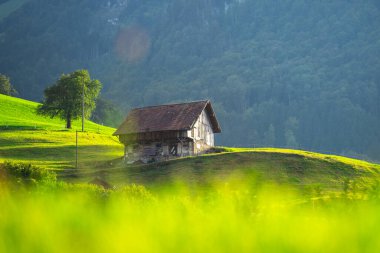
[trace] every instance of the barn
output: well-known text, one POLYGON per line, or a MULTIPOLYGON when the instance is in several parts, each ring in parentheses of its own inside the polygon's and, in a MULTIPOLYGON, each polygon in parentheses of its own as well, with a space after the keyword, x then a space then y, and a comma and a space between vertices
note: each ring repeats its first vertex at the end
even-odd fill
POLYGON ((130 111, 126 119, 119 127, 114 134, 119 137, 120 142, 124 144, 124 154, 125 160, 129 163, 140 161, 145 163, 157 161, 167 160, 172 158, 197 155, 208 152, 214 145, 214 134, 222 132, 210 102, 210 100, 152 106, 140 108, 136 108, 130 111))

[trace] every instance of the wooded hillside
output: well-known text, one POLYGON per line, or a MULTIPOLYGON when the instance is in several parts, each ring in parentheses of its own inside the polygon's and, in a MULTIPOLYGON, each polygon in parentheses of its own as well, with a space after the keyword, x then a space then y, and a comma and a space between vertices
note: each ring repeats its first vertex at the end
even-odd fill
POLYGON ((359 1, 267 0, 192 0, 146 0, 83 0, 79 1, 31 0, 2 20, 0 24, 0 71, 9 76, 22 97, 37 100, 41 99, 43 89, 53 83, 59 75, 80 68, 88 68, 94 77, 104 84, 103 95, 124 107, 126 111, 131 107, 173 102, 211 98, 224 133, 216 142, 222 145, 251 146, 286 146, 380 160, 380 3, 376 0, 359 1))

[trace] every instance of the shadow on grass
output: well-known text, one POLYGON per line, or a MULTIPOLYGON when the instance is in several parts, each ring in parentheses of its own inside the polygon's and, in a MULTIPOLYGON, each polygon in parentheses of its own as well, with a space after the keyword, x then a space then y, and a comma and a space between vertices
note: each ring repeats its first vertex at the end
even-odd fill
MULTIPOLYGON (((43 161, 47 163, 51 162, 67 161, 71 161, 75 162, 76 153, 76 149, 75 145, 69 145, 65 146, 57 146, 35 147, 37 146, 29 147, 12 147, 5 149, 0 149, 0 157, 6 160, 24 160, 43 161)), ((106 145, 88 145, 84 146, 78 146, 78 155, 81 162, 94 162, 108 158, 114 158, 111 154, 119 152, 120 148, 106 145)))
POLYGON ((20 131, 18 130, 44 130, 45 128, 41 126, 35 126, 25 125, 21 125, 13 126, 15 125, 10 126, 2 125, 0 126, 0 130, 8 130, 12 131, 16 130, 20 131))

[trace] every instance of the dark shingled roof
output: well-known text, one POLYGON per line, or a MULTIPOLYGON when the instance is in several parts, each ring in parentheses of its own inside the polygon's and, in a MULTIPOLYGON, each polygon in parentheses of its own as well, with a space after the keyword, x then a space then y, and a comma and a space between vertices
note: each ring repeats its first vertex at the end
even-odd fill
POLYGON ((126 119, 118 128, 114 135, 118 135, 138 133, 148 132, 163 131, 187 130, 191 129, 203 110, 206 110, 210 119, 214 133, 220 133, 221 130, 209 100, 204 101, 200 101, 177 104, 160 105, 141 108, 138 108, 131 110, 126 119))

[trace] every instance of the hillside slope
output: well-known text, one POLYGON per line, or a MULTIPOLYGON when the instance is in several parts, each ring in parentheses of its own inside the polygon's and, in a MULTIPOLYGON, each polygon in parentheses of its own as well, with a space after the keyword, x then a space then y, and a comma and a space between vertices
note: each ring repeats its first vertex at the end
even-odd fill
MULTIPOLYGON (((34 164, 56 169, 71 168, 75 167, 76 148, 75 150, 76 136, 75 130, 81 130, 81 121, 77 120, 73 122, 73 128, 70 130, 65 129, 65 122, 56 118, 52 119, 34 114, 38 103, 11 97, 0 94, 0 162, 5 161, 16 161, 31 162, 34 164)), ((94 166, 97 162, 102 162, 122 156, 122 147, 116 138, 112 136, 114 129, 96 124, 90 121, 85 120, 85 133, 78 133, 79 140, 78 144, 79 168, 94 166)))
POLYGON ((380 178, 380 165, 344 157, 320 154, 306 151, 268 148, 262 149, 220 148, 224 152, 213 154, 186 158, 146 165, 126 165, 120 159, 116 159, 105 169, 101 167, 89 170, 73 171, 62 171, 59 175, 60 179, 72 182, 89 182, 92 178, 99 177, 116 186, 121 186, 132 183, 142 184, 151 187, 167 187, 171 185, 206 186, 224 184, 228 182, 232 184, 239 184, 246 181, 252 184, 261 184, 272 183, 295 187, 303 190, 340 191, 345 187, 365 188, 376 183, 380 178))
POLYGON ((101 126, 89 121, 85 121, 86 133, 79 133, 79 169, 73 169, 75 165, 75 131, 80 129, 82 123, 78 120, 73 122, 73 129, 65 130, 63 120, 46 118, 35 114, 37 103, 7 96, 0 95, 0 163, 4 161, 27 162, 56 170, 60 179, 69 182, 88 182, 95 178, 99 177, 116 186, 121 186, 131 183, 137 183, 149 186, 167 186, 179 182, 192 185, 206 185, 231 181, 240 183, 242 178, 250 178, 249 182, 272 182, 304 188, 320 187, 326 190, 341 190, 344 183, 348 180, 355 181, 358 187, 363 187, 378 180, 380 175, 380 165, 373 164, 363 161, 338 156, 326 155, 298 150, 275 149, 271 148, 265 149, 220 148, 218 153, 196 157, 183 158, 175 160, 153 164, 143 165, 125 165, 121 159, 123 148, 116 138, 112 136, 114 129, 109 127, 101 126))

